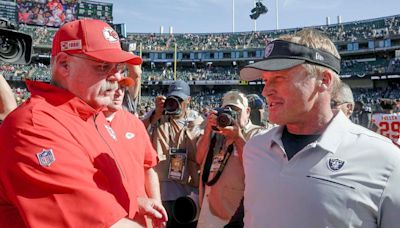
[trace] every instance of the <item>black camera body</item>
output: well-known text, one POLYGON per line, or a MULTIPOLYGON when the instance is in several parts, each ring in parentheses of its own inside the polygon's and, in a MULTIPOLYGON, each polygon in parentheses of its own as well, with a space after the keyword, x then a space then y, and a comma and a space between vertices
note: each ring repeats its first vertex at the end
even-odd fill
POLYGON ((182 100, 174 96, 170 96, 166 98, 164 105, 164 114, 167 115, 180 115, 182 111, 181 104, 182 100))
POLYGON ((226 108, 219 108, 215 109, 217 112, 217 124, 220 128, 221 127, 233 126, 234 122, 237 118, 237 116, 238 116, 236 111, 229 107, 224 107, 226 108))
POLYGON ((16 26, 11 23, 6 19, 0 18, 0 62, 12 63, 17 64, 26 64, 30 63, 32 51, 32 39, 30 35, 23 33, 17 31, 16 26))

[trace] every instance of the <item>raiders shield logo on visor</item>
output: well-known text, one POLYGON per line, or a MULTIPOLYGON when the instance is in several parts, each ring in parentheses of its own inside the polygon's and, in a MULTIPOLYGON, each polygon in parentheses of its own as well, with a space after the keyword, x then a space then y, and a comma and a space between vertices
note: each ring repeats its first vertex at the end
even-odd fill
POLYGON ((272 52, 274 47, 274 43, 270 43, 266 46, 265 51, 264 58, 267 58, 272 52))

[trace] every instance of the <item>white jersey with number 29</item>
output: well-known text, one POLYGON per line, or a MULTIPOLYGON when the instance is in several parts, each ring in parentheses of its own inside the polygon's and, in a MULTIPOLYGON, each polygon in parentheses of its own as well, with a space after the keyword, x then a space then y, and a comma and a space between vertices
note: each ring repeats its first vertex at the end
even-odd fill
POLYGON ((395 144, 400 145, 399 137, 400 133, 400 113, 387 114, 379 113, 380 114, 376 114, 372 115, 372 123, 376 125, 378 128, 377 132, 382 135, 392 140, 395 144))

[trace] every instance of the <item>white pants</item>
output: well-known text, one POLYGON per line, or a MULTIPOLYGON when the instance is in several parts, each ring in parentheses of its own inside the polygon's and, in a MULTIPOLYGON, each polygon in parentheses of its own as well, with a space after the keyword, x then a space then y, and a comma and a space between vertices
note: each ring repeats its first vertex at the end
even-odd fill
POLYGON ((202 204, 198 221, 197 226, 197 228, 222 228, 227 224, 229 223, 229 220, 224 220, 212 214, 209 207, 208 196, 208 195, 210 191, 210 187, 206 186, 205 187, 205 191, 204 198, 202 204))

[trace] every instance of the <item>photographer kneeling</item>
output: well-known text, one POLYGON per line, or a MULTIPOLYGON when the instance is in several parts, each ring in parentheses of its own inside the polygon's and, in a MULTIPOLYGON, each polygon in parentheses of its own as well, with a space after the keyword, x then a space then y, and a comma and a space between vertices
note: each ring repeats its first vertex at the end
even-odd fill
POLYGON ((162 202, 169 215, 167 227, 195 227, 196 223, 182 224, 173 216, 172 211, 178 198, 190 195, 198 195, 199 173, 199 166, 196 162, 196 144, 200 131, 192 130, 202 122, 202 118, 194 111, 189 108, 190 96, 190 87, 186 82, 179 80, 169 86, 169 90, 166 96, 156 96, 156 109, 146 118, 143 121, 146 125, 151 124, 151 132, 150 136, 153 145, 157 152, 159 160, 159 164, 154 168, 159 177, 162 202))
POLYGON ((237 208, 243 196, 244 186, 244 173, 241 160, 244 144, 250 138, 260 132, 266 130, 266 128, 255 125, 250 121, 250 109, 248 106, 248 100, 243 93, 236 91, 228 91, 222 98, 222 107, 215 110, 210 111, 204 131, 197 144, 197 162, 202 166, 200 190, 200 201, 201 209, 198 223, 198 227, 222 227, 227 224, 237 208))

